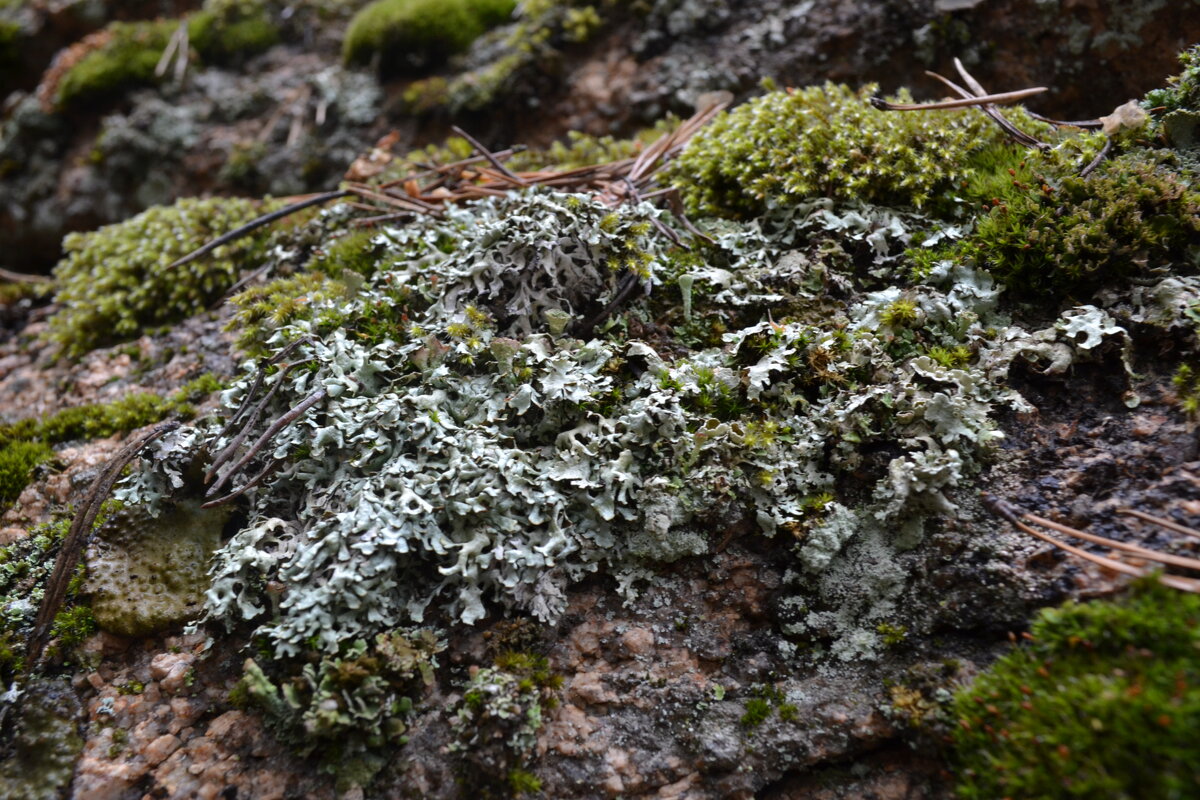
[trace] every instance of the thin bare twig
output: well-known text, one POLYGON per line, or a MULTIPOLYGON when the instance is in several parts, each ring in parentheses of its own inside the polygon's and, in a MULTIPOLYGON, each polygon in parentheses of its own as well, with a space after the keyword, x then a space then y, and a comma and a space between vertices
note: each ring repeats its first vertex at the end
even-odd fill
POLYGON ((452 130, 468 142, 498 171, 518 186, 527 187, 529 183, 509 170, 500 160, 477 140, 465 131, 457 126, 452 126, 452 130))
POLYGON ((1028 89, 996 94, 969 97, 960 99, 913 104, 902 104, 892 103, 877 97, 870 98, 872 105, 882 110, 899 111, 940 110, 952 109, 993 104, 1007 104, 1017 102, 1028 97, 1048 91, 1048 87, 1037 87, 1028 89))
MULTIPOLYGON (((1050 146, 1018 128, 998 111, 994 104, 985 104, 979 108, 997 123, 1009 136, 1022 145, 1047 150, 1050 146)), ((976 97, 973 93, 937 73, 926 72, 926 74, 940 81, 953 91, 965 98, 976 97)))
POLYGON ((39 663, 50 634, 54 619, 65 598, 73 575, 89 539, 93 526, 103 504, 123 470, 146 446, 162 436, 178 428, 181 423, 170 421, 136 436, 113 457, 93 482, 75 516, 68 532, 63 540, 52 572, 48 580, 30 638, 27 661, 29 670, 35 668, 39 663))
POLYGON ((276 435, 289 424, 301 416, 308 410, 326 397, 328 392, 323 388, 314 392, 274 422, 250 447, 243 457, 220 478, 206 493, 206 497, 211 497, 223 488, 230 478, 239 471, 255 457, 269 442, 276 435))
POLYGON ((1066 121, 1056 120, 1042 115, 1032 111, 1027 110, 1027 113, 1034 119, 1059 127, 1074 127, 1088 129, 1097 129, 1102 127, 1103 123, 1098 119, 1074 121, 1066 121))
POLYGON ((268 475, 284 463, 284 459, 276 459, 269 464, 254 477, 237 489, 222 497, 201 504, 201 509, 209 509, 227 504, 239 497, 262 481, 268 475))
POLYGON ((46 284, 52 282, 52 278, 47 276, 19 273, 2 268, 0 268, 0 278, 7 281, 17 283, 46 284))
POLYGON ((1105 159, 1111 151, 1113 147, 1113 139, 1110 137, 1105 139, 1105 143, 1101 150, 1091 162, 1080 171, 1080 178, 1087 178, 1105 159))
POLYGON ((1136 518, 1193 538, 1200 539, 1200 533, 1193 529, 1182 525, 1171 520, 1159 517, 1129 508, 1121 508, 1116 511, 1121 514, 1131 516, 1136 518))
POLYGON ((236 240, 270 223, 307 208, 351 195, 351 191, 340 190, 320 194, 261 216, 238 228, 211 241, 167 266, 167 270, 187 264, 204 256, 223 245, 236 240))
MULTIPOLYGON (((294 367, 303 362, 294 362, 286 366, 280 373, 273 386, 254 408, 250 413, 242 429, 221 452, 215 456, 212 463, 206 473, 204 479, 206 483, 210 482, 217 473, 221 466, 231 458, 249 435, 251 429, 283 383, 288 373, 294 367)), ((218 489, 226 483, 232 471, 223 475, 218 483, 210 492, 218 489)))
MULTIPOLYGON (((1028 523, 1038 524, 1069 535, 1126 552, 1147 559, 1200 571, 1200 561, 1193 559, 1181 559, 1184 563, 1176 563, 1179 557, 1168 556, 1140 547, 1093 535, 1031 514, 1025 513, 1003 500, 985 492, 982 497, 985 506, 1018 529, 1069 553, 1119 573, 1140 577, 1156 573, 1108 557, 1095 554, 1069 544, 1038 530, 1028 523)), ((1166 586, 1189 592, 1200 593, 1200 580, 1177 575, 1158 573, 1156 578, 1166 586)))

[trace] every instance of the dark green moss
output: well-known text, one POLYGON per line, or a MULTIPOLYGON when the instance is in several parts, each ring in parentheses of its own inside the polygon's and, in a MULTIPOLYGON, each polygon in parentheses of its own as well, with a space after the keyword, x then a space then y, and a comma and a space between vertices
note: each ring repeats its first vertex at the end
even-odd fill
POLYGON ((1200 194, 1194 187, 1194 174, 1174 164, 1168 152, 1137 150, 1109 161, 1087 179, 1073 175, 1062 179, 1056 191, 1046 183, 1025 186, 1023 191, 1000 202, 978 221, 975 233, 956 250, 959 257, 969 257, 986 267, 1018 294, 1059 293, 1089 289, 1104 283, 1119 282, 1174 263, 1194 270, 1200 263, 1200 194))
POLYGON ((177 24, 166 20, 149 22, 113 22, 95 37, 103 36, 103 44, 90 51, 64 74, 57 87, 56 102, 59 106, 68 106, 84 100, 105 97, 138 85, 149 85, 156 82, 155 69, 177 24))
POLYGON ((541 791, 542 787, 541 780, 531 772, 521 769, 512 769, 508 774, 507 779, 509 788, 514 796, 519 796, 527 794, 535 794, 541 791))
POLYGON ((168 399, 148 393, 130 395, 108 404, 92 404, 71 408, 41 419, 33 418, 7 425, 0 425, 0 510, 12 503, 28 483, 35 467, 53 458, 52 445, 70 441, 100 438, 137 429, 160 421, 172 415, 188 419, 195 413, 191 403, 221 388, 221 382, 210 374, 205 374, 185 385, 168 399))
POLYGON ((771 704, 765 699, 758 696, 747 701, 745 711, 740 720, 741 725, 745 727, 758 727, 770 716, 772 709, 771 704))
POLYGON ((1171 590, 1150 580, 1139 583, 1126 598, 1113 602, 1072 603, 1042 612, 1032 626, 1030 642, 1005 656, 956 697, 954 707, 959 722, 953 738, 957 761, 958 793, 961 798, 1040 797, 1183 798, 1200 795, 1200 685, 1200 597, 1171 590))
MULTIPOLYGON (((181 23, 178 19, 111 23, 91 40, 97 44, 64 74, 58 84, 54 100, 59 107, 68 107, 79 103, 105 99, 137 86, 157 84, 160 79, 155 72, 169 41, 181 23)), ((189 46, 207 62, 225 63, 263 50, 278 41, 278 31, 261 6, 255 3, 209 2, 204 9, 186 18, 189 46)))
POLYGON ((384 70, 392 72, 420 69, 435 65, 449 56, 464 50, 482 33, 510 18, 516 5, 515 0, 379 0, 361 10, 351 21, 343 43, 343 55, 346 62, 352 64, 364 64, 378 58, 384 70))
POLYGON ((14 502, 29 482, 35 468, 53 457, 53 450, 43 442, 14 441, 0 447, 0 509, 4 509, 14 502))

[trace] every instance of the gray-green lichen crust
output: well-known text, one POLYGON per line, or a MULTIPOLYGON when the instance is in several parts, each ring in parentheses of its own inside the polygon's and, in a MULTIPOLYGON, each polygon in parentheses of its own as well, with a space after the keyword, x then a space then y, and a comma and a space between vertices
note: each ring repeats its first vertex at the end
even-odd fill
MULTIPOLYGON (((875 525, 948 508, 939 491, 974 471, 998 434, 989 418, 993 402, 1012 400, 977 368, 939 364, 920 342, 987 342, 980 319, 994 304, 995 288, 962 275, 906 293, 914 318, 880 323, 877 317, 900 300, 899 289, 866 296, 831 322, 765 320, 725 334, 723 343, 678 357, 652 342, 623 335, 624 321, 587 340, 572 338, 567 326, 610 300, 622 270, 668 293, 686 276, 696 310, 756 311, 789 293, 796 309, 819 303, 819 293, 803 289, 817 268, 753 224, 719 236, 713 256, 729 268, 680 267, 652 231, 652 208, 609 209, 577 196, 529 192, 449 211, 447 221, 428 221, 379 233, 380 269, 352 302, 334 301, 275 333, 272 347, 306 336, 291 356, 309 367, 283 376, 269 414, 280 414, 319 388, 328 399, 274 440, 272 455, 283 467, 251 496, 251 522, 218 553, 208 603, 210 619, 258 619, 280 654, 294 654, 314 643, 332 652, 344 641, 422 618, 429 603, 443 604, 464 623, 480 619, 488 599, 552 620, 562 611, 565 585, 605 565, 630 592, 653 563, 707 550, 703 520, 743 508, 769 536, 781 530, 799 536, 814 523, 838 476, 862 469, 864 443, 894 441, 898 454, 878 469, 866 512, 875 525), (259 586, 276 579, 288 587, 272 619, 259 586), (321 333, 319 321, 336 308, 341 325, 321 333)), ((853 211, 841 217, 819 203, 778 226, 792 236, 859 225, 882 261, 896 257, 907 239, 902 216, 853 211), (890 221, 890 228, 873 231, 872 216, 890 221)), ((200 428, 163 442, 157 463, 124 490, 126 499, 149 501, 166 491, 168 472, 201 446, 217 451, 229 441, 200 428)), ((818 526, 801 555, 817 569, 839 551, 818 526)), ((238 403, 249 386, 250 372, 227 396, 238 403)))

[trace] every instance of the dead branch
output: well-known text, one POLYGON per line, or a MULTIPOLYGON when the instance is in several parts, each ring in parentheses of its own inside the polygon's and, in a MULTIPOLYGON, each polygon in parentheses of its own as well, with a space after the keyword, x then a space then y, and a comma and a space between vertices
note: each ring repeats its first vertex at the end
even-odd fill
POLYGON ((76 514, 69 530, 62 542, 52 573, 48 580, 29 643, 27 668, 31 670, 38 665, 49 637, 54 620, 66 596, 71 579, 78 565, 101 507, 124 468, 148 445, 165 434, 177 429, 181 424, 172 420, 136 436, 112 458, 92 484, 76 514))
MULTIPOLYGON (((1032 526, 1038 525, 1075 538, 1105 546, 1141 559, 1200 572, 1200 559, 1190 558, 1161 553, 1139 546, 1091 534, 1023 511, 1003 500, 985 492, 982 497, 985 506, 1018 529, 1069 553, 1111 570, 1136 577, 1156 574, 1158 580, 1168 587, 1200 594, 1200 579, 1171 574, 1160 573, 1087 551, 1060 540, 1032 526)), ((1199 533, 1159 518, 1122 508, 1122 512, 1174 529, 1183 529, 1190 535, 1200 537, 1199 533)))

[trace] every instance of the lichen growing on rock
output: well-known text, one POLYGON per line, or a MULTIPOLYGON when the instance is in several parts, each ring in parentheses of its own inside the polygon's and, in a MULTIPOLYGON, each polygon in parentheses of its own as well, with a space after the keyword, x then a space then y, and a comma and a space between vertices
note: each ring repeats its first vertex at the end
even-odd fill
MULTIPOLYGON (((238 704, 253 705, 264 711, 270 724, 303 755, 318 757, 324 769, 336 775, 342 785, 367 785, 386 762, 382 755, 384 749, 406 743, 407 723, 424 692, 433 684, 438 654, 446 648, 446 642, 430 629, 408 629, 378 634, 371 642, 359 640, 349 643, 339 655, 322 657, 318 663, 306 663, 296 675, 278 675, 273 680, 253 658, 245 662, 244 675, 231 698, 238 704)), ((279 674, 281 665, 276 664, 271 674, 279 674)))
MULTIPOLYGON (((630 592, 650 564, 704 552, 708 545, 693 522, 726 507, 745 508, 765 533, 803 533, 817 522, 838 477, 867 470, 871 520, 889 521, 948 508, 940 493, 978 468, 996 434, 989 408, 1008 397, 971 368, 946 367, 923 353, 931 344, 989 343, 981 321, 995 293, 925 286, 910 292, 914 320, 879 323, 876 313, 897 300, 886 292, 855 303, 844 317, 755 322, 683 357, 653 342, 622 337, 622 319, 591 340, 570 337, 571 326, 603 307, 624 275, 652 284, 664 282, 670 260, 647 207, 612 211, 582 197, 532 192, 449 210, 446 218, 386 229, 376 236, 379 270, 352 300, 322 300, 263 344, 273 351, 295 341, 294 359, 311 366, 282 376, 259 426, 320 388, 327 398, 271 444, 283 468, 252 494, 250 522, 218 554, 208 605, 211 619, 258 621, 281 655, 314 646, 334 653, 344 642, 422 618, 432 602, 468 623, 483 617, 489 599, 549 620, 561 613, 564 586, 606 564, 630 592), (259 587, 271 579, 289 587, 270 617, 259 587), (863 449, 879 441, 899 448, 887 463, 864 460, 863 449), (336 308, 339 325, 323 329, 322 314, 336 308)), ((716 247, 730 271, 697 270, 695 296, 735 314, 771 301, 759 281, 787 281, 800 309, 816 300, 800 287, 811 278, 804 269, 782 274, 772 266, 784 251, 754 229, 723 237, 716 247)), ((213 427, 164 442, 154 465, 123 490, 128 500, 153 500, 169 490, 159 469, 175 469, 205 442, 215 452, 229 444, 213 427)), ((826 210, 806 222, 869 237, 826 210)), ((241 401, 251 382, 249 372, 226 399, 241 401)), ((900 250, 878 231, 878 251, 900 250)))
POLYGON ((87 559, 88 576, 83 590, 91 596, 91 609, 100 628, 124 636, 144 636, 165 630, 194 618, 202 612, 205 593, 209 585, 208 566, 212 555, 220 543, 222 529, 229 516, 228 507, 211 510, 200 509, 196 503, 185 502, 155 518, 148 518, 133 509, 124 509, 111 515, 98 529, 87 559))
POLYGON ((42 680, 30 683, 21 689, 12 688, 0 698, 0 718, 5 729, 0 734, 0 797, 34 800, 55 800, 63 795, 73 776, 77 759, 84 746, 84 739, 80 734, 81 707, 74 691, 65 680, 42 680))
POLYGON ((67 255, 55 268, 59 309, 51 318, 48 336, 62 347, 63 354, 76 357, 94 348, 136 337, 146 330, 176 322, 207 307, 233 285, 241 271, 253 267, 262 256, 262 240, 251 236, 220 248, 209 257, 168 271, 168 265, 207 242, 257 217, 264 209, 260 204, 238 198, 216 199, 183 199, 169 207, 154 207, 129 220, 88 233, 70 233, 62 243, 67 255))

